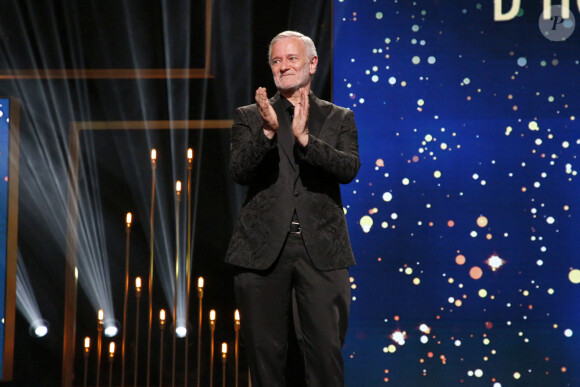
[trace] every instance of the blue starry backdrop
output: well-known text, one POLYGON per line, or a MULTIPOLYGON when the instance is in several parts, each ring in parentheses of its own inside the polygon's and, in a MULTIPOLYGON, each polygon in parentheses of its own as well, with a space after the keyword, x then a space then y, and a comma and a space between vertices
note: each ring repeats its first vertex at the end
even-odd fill
MULTIPOLYGON (((351 269, 352 304, 349 331, 344 351, 347 386, 580 386, 580 175, 579 79, 580 75, 580 27, 564 41, 549 40, 538 27, 543 1, 525 0, 512 20, 495 21, 493 1, 334 0, 333 101, 355 111, 362 165, 356 180, 341 189, 357 266, 351 269)), ((512 1, 504 1, 503 12, 508 11, 512 1)), ((580 16, 573 1, 571 15, 580 16)))

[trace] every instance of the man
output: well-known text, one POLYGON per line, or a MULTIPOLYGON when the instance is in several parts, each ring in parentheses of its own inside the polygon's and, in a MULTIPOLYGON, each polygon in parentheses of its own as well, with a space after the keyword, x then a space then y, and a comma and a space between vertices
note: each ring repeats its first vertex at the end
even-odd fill
POLYGON ((247 351, 253 387, 268 387, 285 386, 284 376, 294 294, 305 370, 306 384, 311 387, 344 385, 341 350, 346 334, 350 301, 350 286, 347 268, 355 263, 349 240, 339 186, 354 180, 360 166, 356 128, 353 112, 316 98, 310 90, 311 81, 318 64, 316 49, 311 39, 295 31, 285 31, 276 36, 269 46, 269 61, 278 93, 268 100, 265 88, 258 88, 255 95, 256 104, 238 108, 235 112, 232 131, 230 168, 234 180, 248 189, 226 256, 226 262, 238 266, 235 278, 235 289, 242 322, 242 333, 247 351))

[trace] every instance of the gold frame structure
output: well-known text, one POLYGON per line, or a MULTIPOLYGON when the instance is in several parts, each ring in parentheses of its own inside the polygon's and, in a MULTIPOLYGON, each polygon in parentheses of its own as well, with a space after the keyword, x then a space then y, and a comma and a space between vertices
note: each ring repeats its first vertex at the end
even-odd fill
POLYGON ((17 249, 18 227, 18 197, 19 175, 19 138, 20 116, 20 103, 16 98, 8 97, 10 105, 9 109, 10 113, 9 132, 9 173, 7 234, 6 269, 6 283, 4 332, 4 355, 1 381, 7 381, 11 380, 13 375, 14 349, 15 316, 16 294, 17 272, 17 249))
POLYGON ((211 65, 211 48, 212 8, 212 0, 205 0, 205 18, 206 22, 205 31, 205 55, 204 68, 170 68, 134 69, 13 69, 0 71, 0 80, 41 79, 202 79, 213 78, 210 67, 211 65))

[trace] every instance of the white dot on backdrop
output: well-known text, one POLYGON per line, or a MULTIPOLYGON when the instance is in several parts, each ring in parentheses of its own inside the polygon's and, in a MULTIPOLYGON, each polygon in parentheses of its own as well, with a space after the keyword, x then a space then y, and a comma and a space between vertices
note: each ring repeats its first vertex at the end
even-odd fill
POLYGON ((393 197, 391 193, 389 192, 385 192, 382 197, 385 202, 389 202, 391 201, 393 197))

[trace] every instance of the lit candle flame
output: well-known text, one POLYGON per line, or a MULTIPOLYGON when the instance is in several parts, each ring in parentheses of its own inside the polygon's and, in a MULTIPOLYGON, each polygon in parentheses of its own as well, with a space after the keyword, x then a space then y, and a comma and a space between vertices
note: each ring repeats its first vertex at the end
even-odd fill
POLYGON ((166 313, 164 309, 161 309, 160 312, 160 318, 161 324, 164 324, 166 319, 166 313))
POLYGON ((223 342, 225 343, 222 343, 222 351, 221 349, 223 355, 227 354, 227 343, 223 342))
POLYGON ((102 322, 104 318, 104 313, 103 309, 100 309, 98 312, 98 318, 99 322, 102 322))
POLYGON ((135 282, 136 290, 139 291, 140 291, 142 286, 141 279, 140 277, 136 277, 135 282))
POLYGON ((181 192, 182 187, 181 185, 181 181, 178 180, 176 183, 176 190, 177 194, 180 194, 181 192))
POLYGON ((190 147, 187 152, 187 157, 189 162, 192 162, 193 156, 193 151, 190 147))
POLYGON ((90 348, 90 337, 85 337, 84 343, 84 347, 87 352, 90 348))
POLYGON ((154 163, 156 160, 157 154, 156 149, 152 149, 151 152, 151 159, 154 163))
POLYGON ((114 356, 115 350, 115 343, 113 342, 111 342, 109 346, 109 352, 112 358, 114 356))
POLYGON ((204 285, 204 279, 203 277, 199 277, 198 280, 198 288, 203 289, 204 285))
POLYGON ((236 323, 239 323, 240 321, 240 314, 238 309, 236 309, 235 312, 234 316, 235 318, 236 323))
POLYGON ((132 221, 132 216, 131 212, 128 212, 126 216, 126 221, 128 228, 131 225, 132 221))
POLYGON ((211 310, 210 313, 210 322, 214 323, 216 318, 216 314, 215 310, 211 310))

